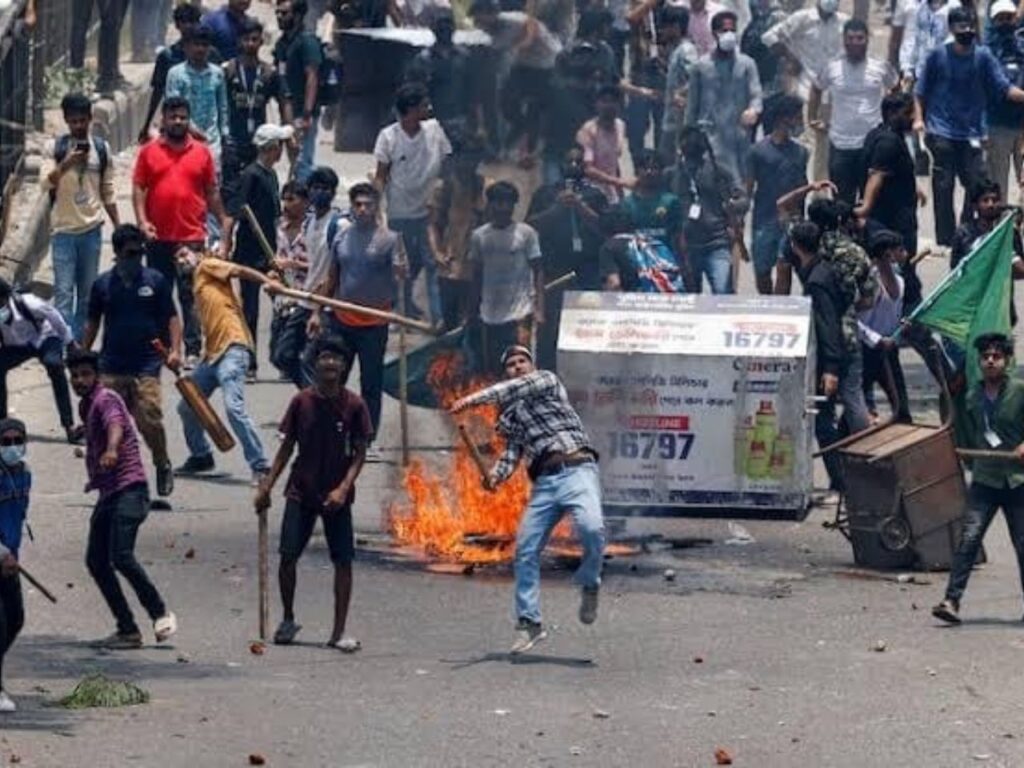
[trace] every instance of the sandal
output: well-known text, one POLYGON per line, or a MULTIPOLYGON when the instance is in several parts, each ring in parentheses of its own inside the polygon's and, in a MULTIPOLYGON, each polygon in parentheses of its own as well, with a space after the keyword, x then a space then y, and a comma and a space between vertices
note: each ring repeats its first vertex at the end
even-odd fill
POLYGON ((287 645, 292 643, 298 633, 301 629, 301 625, 292 620, 283 620, 279 625, 273 636, 273 642, 277 645, 287 645))
POLYGON ((361 650, 361 642, 357 639, 350 637, 345 637, 338 641, 328 641, 325 646, 336 649, 344 653, 351 654, 361 650))

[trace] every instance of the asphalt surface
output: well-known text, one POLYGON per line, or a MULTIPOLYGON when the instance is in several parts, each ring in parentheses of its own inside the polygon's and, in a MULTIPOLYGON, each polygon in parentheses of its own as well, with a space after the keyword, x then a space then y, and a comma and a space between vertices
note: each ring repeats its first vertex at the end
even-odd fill
MULTIPOLYGON (((0 762, 29 766, 246 766, 257 755, 273 766, 709 766, 717 748, 728 750, 738 767, 1024 766, 1022 712, 1024 633, 1019 581, 1004 525, 999 519, 987 539, 989 563, 975 573, 964 607, 965 624, 955 630, 937 626, 927 609, 941 597, 945 574, 917 574, 910 584, 854 569, 850 548, 839 534, 821 528, 832 512, 819 508, 804 522, 743 522, 754 542, 731 546, 725 521, 630 520, 624 533, 704 540, 695 546, 654 551, 608 561, 598 623, 584 628, 575 618, 579 598, 565 569, 546 570, 542 599, 552 635, 534 654, 513 662, 505 653, 513 638, 511 581, 507 569, 487 569, 468 576, 426 573, 421 564, 383 555, 385 511, 399 492, 397 407, 386 400, 381 445, 388 463, 370 465, 361 479, 355 511, 360 547, 349 630, 364 646, 353 657, 320 647, 331 627, 330 567, 324 541, 317 535, 300 566, 297 614, 304 627, 297 646, 250 652, 257 632, 256 529, 246 466, 237 452, 218 457, 220 478, 178 481, 172 512, 153 512, 141 530, 138 553, 182 624, 171 644, 101 655, 85 643, 112 630, 111 620, 82 563, 91 498, 83 493, 85 466, 62 440, 46 378, 31 364, 10 376, 12 410, 29 423, 35 488, 30 518, 36 541, 24 545, 23 562, 59 595, 55 607, 27 588, 27 628, 8 657, 7 686, 21 710, 0 718, 0 762), (67 711, 51 705, 85 675, 96 671, 138 683, 151 693, 151 703, 126 709, 67 711)), ((268 452, 276 449, 274 426, 292 392, 263 361, 261 381, 246 392, 268 452)), ((412 440, 428 462, 443 462, 453 439, 436 413, 411 409, 412 440)), ((369 157, 331 154, 325 136, 321 157, 350 182, 366 173, 369 157)), ((165 380, 165 409, 174 459, 185 458, 173 386, 165 380)), ((907 356, 910 378, 924 410, 934 393, 922 368, 907 356)), ((944 267, 936 259, 924 265, 925 281, 934 285, 944 267)), ((273 546, 282 505, 277 498, 271 513, 273 546)), ((275 588, 271 622, 280 618, 275 588)))

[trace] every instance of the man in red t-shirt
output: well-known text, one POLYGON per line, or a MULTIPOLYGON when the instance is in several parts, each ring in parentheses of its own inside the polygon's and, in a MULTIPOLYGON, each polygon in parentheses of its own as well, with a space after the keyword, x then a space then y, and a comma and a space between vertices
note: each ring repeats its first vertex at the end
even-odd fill
POLYGON ((176 254, 182 246, 198 251, 203 249, 207 240, 206 221, 208 210, 220 221, 222 230, 221 251, 225 259, 231 254, 231 235, 217 183, 217 174, 212 154, 207 146, 189 135, 190 105, 185 98, 173 97, 163 101, 161 137, 142 146, 138 154, 133 177, 133 204, 138 225, 150 240, 147 249, 147 266, 160 271, 171 286, 176 285, 183 318, 187 369, 195 365, 202 347, 201 333, 194 308, 190 277, 177 270, 176 254))
POLYGON ((274 636, 274 643, 290 644, 301 627, 296 623, 293 610, 297 562, 309 540, 318 517, 322 518, 324 533, 334 567, 334 626, 326 646, 353 653, 361 646, 353 637, 343 637, 351 594, 354 547, 351 507, 354 500, 355 482, 365 462, 367 444, 374 432, 364 400, 344 387, 349 371, 349 352, 338 338, 320 337, 314 346, 315 382, 294 396, 279 426, 283 439, 269 474, 260 485, 255 501, 257 513, 263 513, 270 505, 272 488, 289 461, 297 444, 299 452, 290 472, 285 494, 287 500, 282 521, 279 550, 279 582, 284 616, 274 636))

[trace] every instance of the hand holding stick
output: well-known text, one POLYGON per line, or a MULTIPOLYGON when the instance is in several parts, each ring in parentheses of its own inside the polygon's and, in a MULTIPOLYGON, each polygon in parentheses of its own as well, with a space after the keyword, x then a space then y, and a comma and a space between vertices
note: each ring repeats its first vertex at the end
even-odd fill
POLYGON ((494 490, 495 487, 485 460, 476 444, 469 435, 465 425, 460 423, 457 426, 459 433, 480 473, 484 487, 488 490, 494 490))

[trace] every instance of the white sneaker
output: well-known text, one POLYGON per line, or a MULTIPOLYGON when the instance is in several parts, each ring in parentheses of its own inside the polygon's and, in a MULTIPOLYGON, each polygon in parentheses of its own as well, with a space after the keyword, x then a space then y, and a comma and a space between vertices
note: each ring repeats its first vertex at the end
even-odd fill
POLYGON ((371 445, 367 447, 365 459, 366 463, 380 463, 384 461, 382 454, 375 446, 371 445))
POLYGON ((14 701, 9 696, 6 691, 0 690, 0 713, 12 713, 16 711, 17 707, 14 701))
POLYGON ((163 642, 168 639, 176 633, 178 628, 176 616, 173 612, 168 612, 167 614, 155 620, 153 624, 156 640, 158 643, 163 642))
POLYGON ((518 638, 510 650, 510 655, 515 655, 525 653, 547 638, 547 633, 543 628, 542 624, 523 621, 517 627, 518 638))

